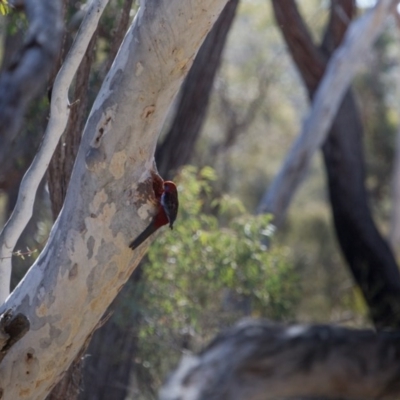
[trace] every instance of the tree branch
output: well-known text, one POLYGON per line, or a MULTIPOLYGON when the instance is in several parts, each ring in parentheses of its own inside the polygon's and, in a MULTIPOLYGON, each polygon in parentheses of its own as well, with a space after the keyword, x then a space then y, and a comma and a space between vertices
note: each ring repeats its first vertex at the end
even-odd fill
POLYGON ((286 326, 273 324, 263 321, 245 321, 218 336, 206 349, 196 356, 187 356, 182 359, 178 368, 170 377, 160 392, 160 400, 242 400, 264 400, 282 398, 312 397, 360 399, 395 399, 400 395, 400 368, 400 333, 377 333, 367 330, 352 330, 344 328, 320 325, 294 325, 286 326))
POLYGON ((3 308, 12 308, 28 317, 32 327, 16 346, 12 347, 0 365, 0 389, 4 390, 3 400, 16 399, 22 391, 26 398, 44 398, 75 357, 86 339, 141 259, 149 242, 133 252, 127 244, 144 229, 155 210, 152 176, 156 143, 170 105, 191 65, 198 49, 226 3, 226 0, 208 0, 189 2, 178 0, 146 0, 141 6, 94 103, 85 128, 63 208, 52 230, 47 246, 24 278, 7 300, 3 308), (27 360, 25 355, 29 352, 32 356, 27 360))
POLYGON ((305 121, 301 131, 288 154, 281 169, 260 202, 258 212, 270 213, 274 215, 274 221, 278 226, 283 220, 290 202, 306 173, 312 157, 325 141, 330 127, 340 105, 342 99, 350 84, 353 77, 361 65, 367 52, 383 28, 384 23, 391 10, 398 3, 394 0, 380 0, 375 7, 350 25, 343 43, 333 55, 328 65, 323 79, 316 92, 311 111, 305 121))
POLYGON ((68 90, 78 67, 86 50, 87 46, 96 27, 102 11, 109 0, 96 0, 91 3, 76 39, 53 85, 50 119, 39 151, 22 180, 16 206, 11 216, 0 235, 0 303, 4 301, 8 295, 11 273, 11 256, 17 241, 28 223, 32 215, 34 201, 38 187, 45 173, 58 142, 66 126, 69 117, 68 90))
POLYGON ((25 0, 24 4, 29 25, 29 29, 23 45, 13 60, 3 60, 9 64, 0 76, 0 163, 6 171, 5 164, 11 162, 9 155, 10 146, 20 129, 27 106, 40 92, 46 81, 60 50, 63 26, 61 14, 61 0, 25 0))

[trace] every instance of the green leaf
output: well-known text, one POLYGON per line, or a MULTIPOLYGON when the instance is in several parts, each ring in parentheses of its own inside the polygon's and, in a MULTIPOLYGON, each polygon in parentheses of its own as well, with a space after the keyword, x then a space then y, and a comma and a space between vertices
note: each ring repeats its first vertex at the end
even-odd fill
POLYGON ((8 5, 8 1, 6 0, 0 0, 0 13, 3 15, 7 15, 10 11, 10 7, 8 5))

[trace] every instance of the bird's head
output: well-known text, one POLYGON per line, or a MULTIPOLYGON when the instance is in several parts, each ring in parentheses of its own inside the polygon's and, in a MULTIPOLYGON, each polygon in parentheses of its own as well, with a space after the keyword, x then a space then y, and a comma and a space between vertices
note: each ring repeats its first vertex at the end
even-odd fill
POLYGON ((177 193, 177 188, 175 184, 171 181, 165 181, 164 184, 164 192, 175 193, 177 193))

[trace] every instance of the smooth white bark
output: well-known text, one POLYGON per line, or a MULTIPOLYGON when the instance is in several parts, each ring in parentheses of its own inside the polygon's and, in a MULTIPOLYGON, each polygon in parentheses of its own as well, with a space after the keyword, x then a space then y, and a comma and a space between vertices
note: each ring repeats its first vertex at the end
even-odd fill
POLYGON ((318 150, 325 140, 342 99, 356 73, 364 63, 369 50, 382 30, 387 17, 398 2, 394 0, 380 0, 375 7, 351 24, 341 46, 336 51, 329 62, 324 76, 314 98, 311 109, 296 140, 288 153, 280 170, 270 186, 266 191, 258 207, 258 213, 271 213, 274 217, 274 224, 279 225, 285 217, 288 207, 296 191, 306 174, 313 155, 318 150))
POLYGON ((146 0, 139 10, 96 99, 86 125, 63 209, 53 228, 47 245, 32 268, 7 300, 3 308, 13 308, 29 318, 31 329, 9 352, 0 365, 0 387, 3 391, 3 399, 43 399, 74 358, 88 336, 141 259, 146 248, 145 244, 133 253, 127 245, 146 225, 154 209, 151 173, 156 142, 168 110, 197 51, 225 4, 228 0, 146 0))
POLYGON ((53 85, 50 115, 49 122, 39 151, 22 180, 16 205, 12 214, 0 234, 0 304, 4 302, 9 294, 12 265, 12 254, 18 240, 32 216, 33 207, 38 187, 47 169, 60 138, 66 127, 70 111, 68 97, 68 91, 77 70, 81 62, 91 38, 97 26, 100 17, 109 0, 92 0, 88 7, 87 13, 69 53, 53 85))

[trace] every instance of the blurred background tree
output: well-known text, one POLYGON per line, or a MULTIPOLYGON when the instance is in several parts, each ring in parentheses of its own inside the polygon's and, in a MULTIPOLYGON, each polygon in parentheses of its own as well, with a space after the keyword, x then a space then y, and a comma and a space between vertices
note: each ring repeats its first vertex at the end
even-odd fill
MULTIPOLYGON (((268 216, 252 216, 262 194, 276 172, 308 109, 308 91, 303 83, 275 21, 272 2, 257 0, 230 1, 201 49, 167 121, 156 156, 162 176, 178 176, 182 204, 175 231, 162 233, 149 251, 148 258, 134 274, 109 311, 111 318, 95 334, 82 367, 73 370, 83 374, 83 382, 75 376, 71 391, 62 388, 63 398, 110 399, 153 398, 162 379, 183 351, 199 349, 214 333, 243 315, 263 316, 275 319, 344 323, 355 326, 369 325, 368 309, 337 247, 331 216, 322 159, 316 158, 282 228, 269 240, 268 216), (268 249, 263 247, 262 232, 268 236, 268 249), (193 166, 181 170, 188 162, 193 166)), ((43 247, 53 220, 61 209, 81 133, 92 102, 109 68, 127 27, 137 11, 137 5, 131 0, 113 0, 109 5, 77 75, 72 95, 71 119, 49 169, 48 184, 44 181, 33 218, 19 245, 22 252, 43 247)), ((398 120, 399 88, 392 84, 399 73, 399 51, 393 26, 389 26, 371 52, 369 64, 354 82, 354 92, 363 127, 366 167, 366 186, 375 220, 385 233, 390 223, 391 195, 390 185, 398 120)), ((45 127, 49 110, 46 95, 31 107, 22 131, 11 148, 8 165, 0 173, 0 221, 4 222, 13 207, 20 181, 36 151, 45 127)), ((23 15, 16 9, 6 17, 0 17, 1 55, 4 65, 11 60, 26 28, 23 15)), ((296 4, 315 44, 321 42, 331 14, 329 2, 314 0, 296 4)), ((64 0, 66 27, 61 63, 79 25, 85 4, 76 0, 64 0)), ((14 286, 32 262, 17 256, 18 267, 13 280, 14 286)), ((354 5, 356 14, 364 11, 361 2, 354 5)), ((52 398, 61 398, 55 391, 52 398)))

